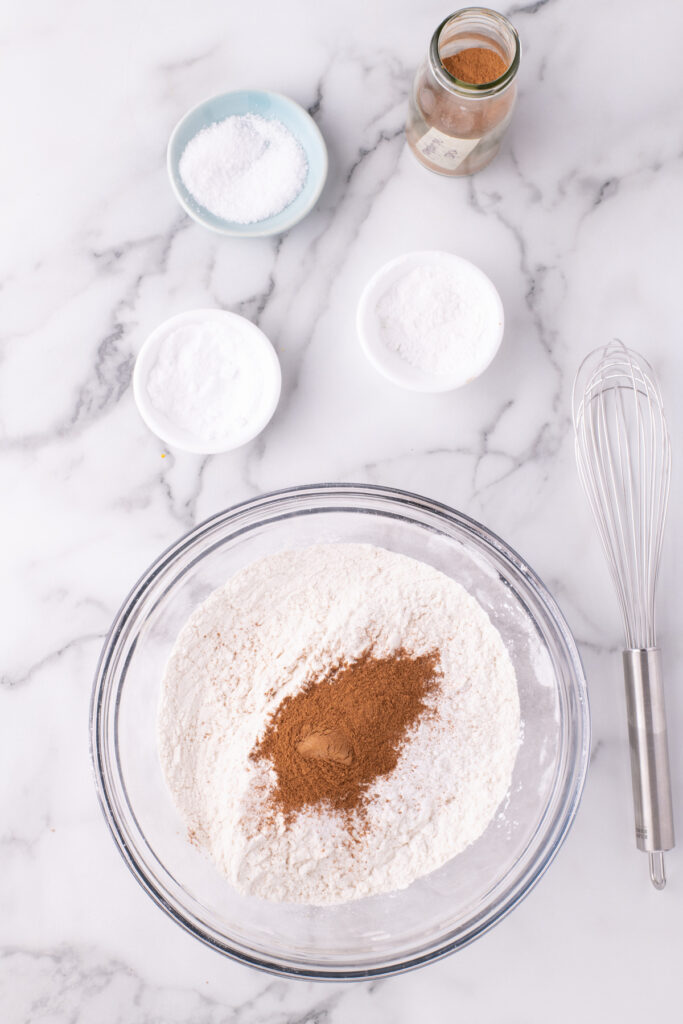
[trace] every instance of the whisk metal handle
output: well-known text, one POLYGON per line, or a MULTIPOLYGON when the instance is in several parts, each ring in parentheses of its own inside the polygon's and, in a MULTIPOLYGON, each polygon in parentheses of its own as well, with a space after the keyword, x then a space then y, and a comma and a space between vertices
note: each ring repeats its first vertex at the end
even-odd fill
POLYGON ((624 650, 623 655, 631 760, 636 840, 638 848, 650 854, 651 879, 657 888, 663 888, 666 880, 664 873, 662 851, 670 850, 675 845, 664 696, 660 650, 656 648, 624 650))

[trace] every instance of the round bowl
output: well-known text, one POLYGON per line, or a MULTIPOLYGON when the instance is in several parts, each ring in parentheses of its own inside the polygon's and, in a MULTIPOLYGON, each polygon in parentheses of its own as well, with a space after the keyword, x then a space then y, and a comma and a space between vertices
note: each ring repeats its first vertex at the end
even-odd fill
POLYGON ((205 100, 187 112, 177 124, 169 140, 167 151, 167 168, 172 188, 181 206, 195 221, 216 232, 226 235, 241 237, 257 237, 279 234, 290 229, 311 211, 321 194, 327 175, 328 159, 324 139, 314 120, 299 104, 285 96, 272 92, 257 90, 242 90, 218 95, 205 100), (277 215, 249 224, 243 224, 227 221, 215 215, 199 204, 184 185, 179 172, 180 159, 189 141, 202 129, 233 115, 244 115, 249 113, 259 115, 267 120, 279 120, 297 139, 305 152, 308 163, 308 172, 303 188, 292 202, 277 215))
POLYGON ((410 493, 365 485, 328 484, 275 492, 237 506, 207 520, 168 549, 136 584, 115 619, 101 655, 91 705, 92 754, 99 797, 110 830, 131 871, 154 901, 193 936, 236 960, 280 974, 319 979, 358 979, 391 974, 428 963, 467 945, 503 918, 532 888, 552 861, 574 818, 584 782, 589 750, 589 715, 585 682, 576 646, 562 614, 540 580, 514 551, 478 523, 439 503, 410 493), (402 891, 329 908, 272 903, 237 893, 207 857, 191 845, 167 789, 157 755, 156 718, 163 669, 178 632, 194 608, 242 566, 277 550, 335 541, 371 543, 424 561, 460 581, 481 603, 502 635, 516 670, 524 732, 508 797, 483 835, 458 857, 402 891))
POLYGON ((209 308, 182 312, 161 323, 147 338, 137 356, 133 374, 133 393, 139 413, 147 426, 154 434, 171 447, 199 454, 215 454, 235 449, 254 439, 267 425, 275 412, 281 392, 281 369, 275 349, 267 337, 254 323, 235 313, 225 310, 209 308), (261 398, 253 417, 242 428, 228 437, 208 441, 202 440, 174 423, 157 410, 150 400, 147 388, 147 381, 162 342, 171 330, 185 326, 210 321, 223 323, 243 337, 258 356, 264 386, 261 398))
POLYGON ((492 362, 500 347, 504 330, 504 314, 502 301, 496 288, 486 274, 473 263, 450 252, 426 250, 406 253, 386 263, 370 278, 362 293, 358 304, 356 321, 359 340, 366 356, 375 369, 395 384, 405 389, 425 393, 440 393, 458 389, 482 374, 492 362), (486 324, 485 348, 475 372, 465 373, 461 371, 450 375, 437 374, 412 365, 384 344, 379 320, 376 310, 377 304, 384 292, 405 274, 417 268, 436 265, 452 268, 454 272, 465 276, 478 291, 485 306, 486 324))

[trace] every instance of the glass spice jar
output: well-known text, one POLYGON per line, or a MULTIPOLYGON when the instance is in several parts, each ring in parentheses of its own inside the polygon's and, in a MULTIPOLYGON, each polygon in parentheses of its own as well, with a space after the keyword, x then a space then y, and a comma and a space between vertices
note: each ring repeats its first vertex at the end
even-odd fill
POLYGON ((495 156, 512 115, 516 97, 516 77, 520 62, 521 47, 517 32, 505 17, 490 9, 473 7, 460 10, 445 19, 433 35, 426 60, 417 72, 410 100, 406 130, 407 140, 417 159, 429 169, 445 175, 458 176, 475 173, 487 165, 495 156), (496 55, 484 55, 505 69, 495 80, 478 84, 455 77, 446 66, 455 55, 471 48, 482 48, 496 55))

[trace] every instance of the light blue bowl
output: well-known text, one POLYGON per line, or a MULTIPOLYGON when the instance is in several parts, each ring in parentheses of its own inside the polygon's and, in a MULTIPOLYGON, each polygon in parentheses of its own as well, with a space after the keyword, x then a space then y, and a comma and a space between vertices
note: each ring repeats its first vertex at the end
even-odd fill
POLYGON ((207 99, 186 113, 176 126, 170 138, 167 153, 167 166, 172 187, 180 204, 195 221, 214 231, 231 236, 252 237, 279 234, 289 229, 307 215, 318 200, 326 179, 328 162, 326 146, 320 131, 312 118, 299 104, 280 94, 257 90, 243 90, 223 94, 207 99), (182 182, 179 171, 179 161, 189 141, 201 130, 232 115, 244 115, 249 113, 257 114, 266 119, 277 119, 289 129, 304 149, 308 163, 308 173, 302 190, 293 201, 278 214, 263 220, 248 224, 240 224, 224 220, 208 211, 195 200, 182 182))

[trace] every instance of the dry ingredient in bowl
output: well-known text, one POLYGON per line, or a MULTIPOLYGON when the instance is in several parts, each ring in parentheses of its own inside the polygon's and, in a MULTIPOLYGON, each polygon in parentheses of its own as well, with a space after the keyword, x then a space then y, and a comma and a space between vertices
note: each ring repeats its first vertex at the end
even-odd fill
POLYGON ((481 607, 457 582, 424 563, 368 544, 327 544, 272 555, 241 570, 194 612, 176 641, 165 673, 158 718, 160 758, 170 790, 192 838, 243 893, 278 901, 328 905, 403 888, 457 855, 483 833, 509 788, 519 742, 520 714, 514 669, 501 638, 481 607))
MULTIPOLYGON (((271 796, 271 806, 283 812, 286 821, 305 807, 326 805, 337 811, 348 812, 363 809, 368 789, 375 780, 396 768, 400 748, 408 732, 427 710, 426 699, 439 682, 438 653, 414 657, 400 650, 390 657, 378 658, 367 653, 355 662, 343 662, 323 678, 312 682, 296 695, 284 699, 269 723, 263 738, 251 754, 252 759, 267 758, 275 769, 277 784, 271 796)), ((363 820, 346 813, 346 822, 350 828, 363 826, 363 820)))
POLYGON ((146 387, 149 399, 155 410, 175 428, 179 428, 199 441, 208 443, 229 438, 240 433, 253 418, 261 404, 263 388, 262 364, 251 340, 225 322, 199 320, 171 330, 162 342, 147 378, 146 387))
POLYGON ((490 332, 490 299, 479 276, 462 266, 456 271, 450 261, 419 266, 407 271, 390 285, 377 302, 376 311, 381 340, 385 347, 417 369, 445 378, 459 377, 463 382, 476 376, 491 359, 491 350, 498 345, 498 337, 490 332))
POLYGON ((305 183, 308 167, 304 149, 286 126, 276 119, 267 119, 255 114, 230 116, 201 130, 188 143, 179 161, 180 177, 193 198, 208 211, 226 221, 241 224, 254 223, 276 215, 288 206, 301 191, 305 183))

